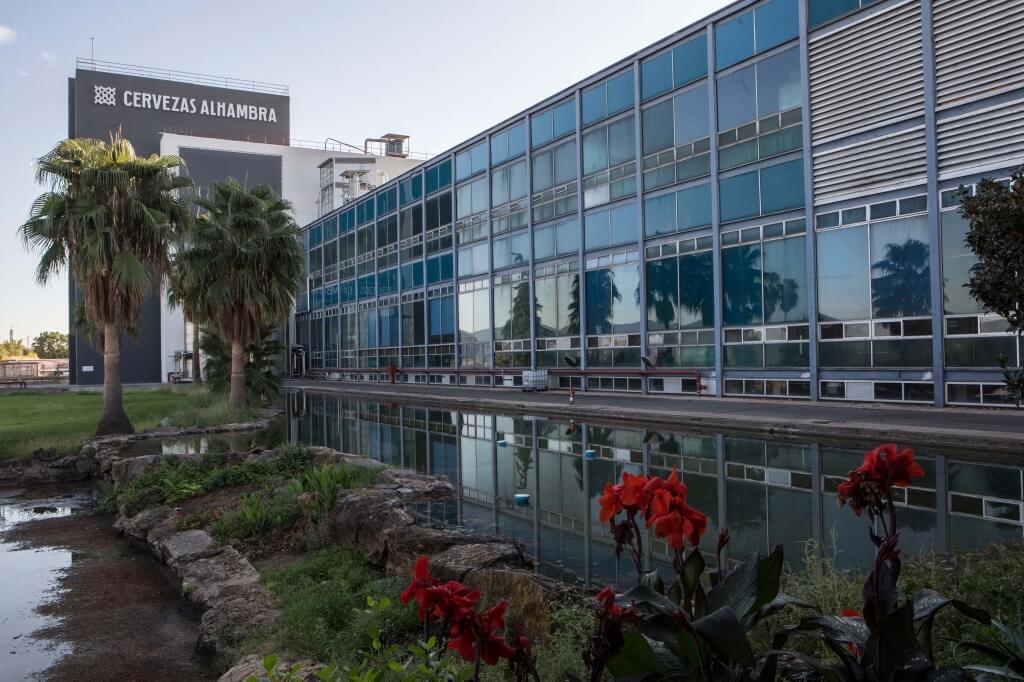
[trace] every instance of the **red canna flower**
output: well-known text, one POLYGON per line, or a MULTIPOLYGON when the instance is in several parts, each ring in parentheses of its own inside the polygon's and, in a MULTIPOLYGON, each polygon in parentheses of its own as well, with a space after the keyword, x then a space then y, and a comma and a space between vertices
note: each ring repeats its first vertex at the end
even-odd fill
POLYGON ((611 483, 605 483, 604 489, 604 493, 599 499, 599 503, 601 508, 599 516, 601 523, 607 523, 621 512, 623 508, 620 497, 615 488, 611 483))
POLYGON ((622 607, 615 603, 616 599, 616 594, 612 588, 606 587, 597 594, 595 598, 599 605, 599 619, 608 618, 618 621, 638 622, 638 615, 633 607, 622 607))
POLYGON ((453 623, 451 630, 451 638, 448 646, 459 653, 467 662, 474 662, 479 652, 480 659, 487 665, 494 665, 502 658, 511 659, 517 654, 516 649, 507 643, 504 637, 504 614, 508 606, 507 602, 503 601, 481 614, 472 613, 462 619, 453 623))
POLYGON ((434 607, 439 596, 435 594, 429 597, 429 607, 428 603, 428 591, 440 585, 440 581, 429 574, 429 556, 423 555, 414 563, 413 578, 409 585, 400 595, 400 600, 403 605, 414 599, 419 606, 419 616, 422 621, 434 607))
POLYGON ((925 473, 920 464, 916 462, 912 448, 899 450, 895 444, 885 444, 865 453, 862 465, 848 473, 848 478, 839 485, 837 492, 837 500, 840 507, 847 503, 856 514, 860 515, 865 509, 880 510, 886 499, 890 498, 892 487, 908 487, 913 478, 921 477, 925 473))

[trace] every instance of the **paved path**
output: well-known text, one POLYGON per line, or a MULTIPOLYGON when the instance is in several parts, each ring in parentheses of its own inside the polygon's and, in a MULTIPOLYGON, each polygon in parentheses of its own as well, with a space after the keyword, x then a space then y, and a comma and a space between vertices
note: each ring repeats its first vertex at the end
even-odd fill
POLYGON ((428 385, 358 383, 301 380, 285 382, 286 387, 350 395, 372 399, 422 403, 463 410, 485 408, 499 411, 600 420, 605 422, 677 428, 682 426, 712 430, 741 430, 756 433, 834 439, 854 439, 867 442, 893 442, 947 448, 962 448, 1024 456, 1024 410, 1001 409, 947 408, 878 404, 863 404, 731 398, 661 396, 588 392, 576 394, 576 405, 569 406, 566 392, 525 393, 518 390, 428 385))

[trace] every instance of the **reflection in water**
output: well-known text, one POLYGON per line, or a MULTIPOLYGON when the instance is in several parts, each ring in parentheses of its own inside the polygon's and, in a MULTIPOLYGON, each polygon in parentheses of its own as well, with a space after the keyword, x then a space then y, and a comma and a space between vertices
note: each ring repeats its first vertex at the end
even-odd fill
MULTIPOLYGON (((40 615, 36 610, 48 597, 52 597, 61 571, 72 564, 72 554, 70 550, 49 548, 41 549, 21 548, 13 543, 0 541, 0 574, 3 578, 3 587, 0 591, 0 653, 0 680, 24 679, 49 667, 55 661, 71 651, 68 644, 57 644, 33 638, 32 633, 56 623, 54 618, 40 615)), ((0 492, 0 534, 26 521, 67 516, 72 513, 80 501, 68 496, 42 500, 22 498, 18 490, 0 492)))
MULTIPOLYGON (((863 531, 864 520, 837 508, 834 491, 849 470, 860 464, 864 447, 839 448, 810 442, 775 441, 720 434, 687 433, 613 427, 545 418, 461 412, 307 392, 288 393, 289 439, 367 456, 385 463, 447 476, 460 490, 455 499, 422 505, 419 511, 432 522, 455 525, 486 533, 499 533, 518 538, 546 574, 625 586, 634 579, 629 558, 615 559, 608 530, 598 520, 598 500, 605 482, 618 479, 623 471, 656 473, 665 476, 677 466, 689 490, 690 502, 710 517, 703 547, 711 562, 718 528, 728 525, 732 539, 729 549, 734 560, 781 543, 791 564, 799 562, 809 539, 847 568, 872 560, 874 552, 863 531), (529 494, 529 506, 516 506, 515 494, 529 494)), ((918 448, 917 455, 927 474, 914 487, 899 491, 901 545, 907 553, 977 548, 1001 539, 1022 538, 1024 467, 987 463, 979 453, 964 461, 918 448)), ((668 575, 670 555, 665 544, 655 540, 648 561, 668 575)))

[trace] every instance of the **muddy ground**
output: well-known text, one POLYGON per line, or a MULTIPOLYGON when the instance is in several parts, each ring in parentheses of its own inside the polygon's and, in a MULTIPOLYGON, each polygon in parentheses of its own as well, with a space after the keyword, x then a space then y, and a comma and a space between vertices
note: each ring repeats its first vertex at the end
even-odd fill
POLYGON ((216 680, 211 661, 198 658, 193 651, 197 636, 197 616, 189 613, 180 598, 178 588, 163 571, 159 563, 143 550, 135 548, 113 530, 113 515, 93 515, 80 512, 71 516, 23 523, 7 532, 5 539, 34 548, 64 547, 72 551, 72 564, 60 575, 55 593, 38 611, 55 619, 57 623, 32 634, 34 638, 70 646, 72 653, 63 657, 41 675, 39 679, 56 681, 143 680, 216 680))

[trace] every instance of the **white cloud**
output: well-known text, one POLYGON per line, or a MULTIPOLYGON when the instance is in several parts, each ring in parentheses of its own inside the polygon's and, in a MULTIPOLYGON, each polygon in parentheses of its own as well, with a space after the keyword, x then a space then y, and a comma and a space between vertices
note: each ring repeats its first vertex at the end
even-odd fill
POLYGON ((17 33, 12 29, 3 25, 0 25, 0 45, 14 41, 16 37, 17 33))
POLYGON ((48 62, 57 62, 57 57, 47 50, 40 50, 40 57, 44 60, 48 62))
POLYGON ((17 69, 17 73, 21 76, 25 78, 29 77, 30 76, 29 72, 23 69, 17 69))

